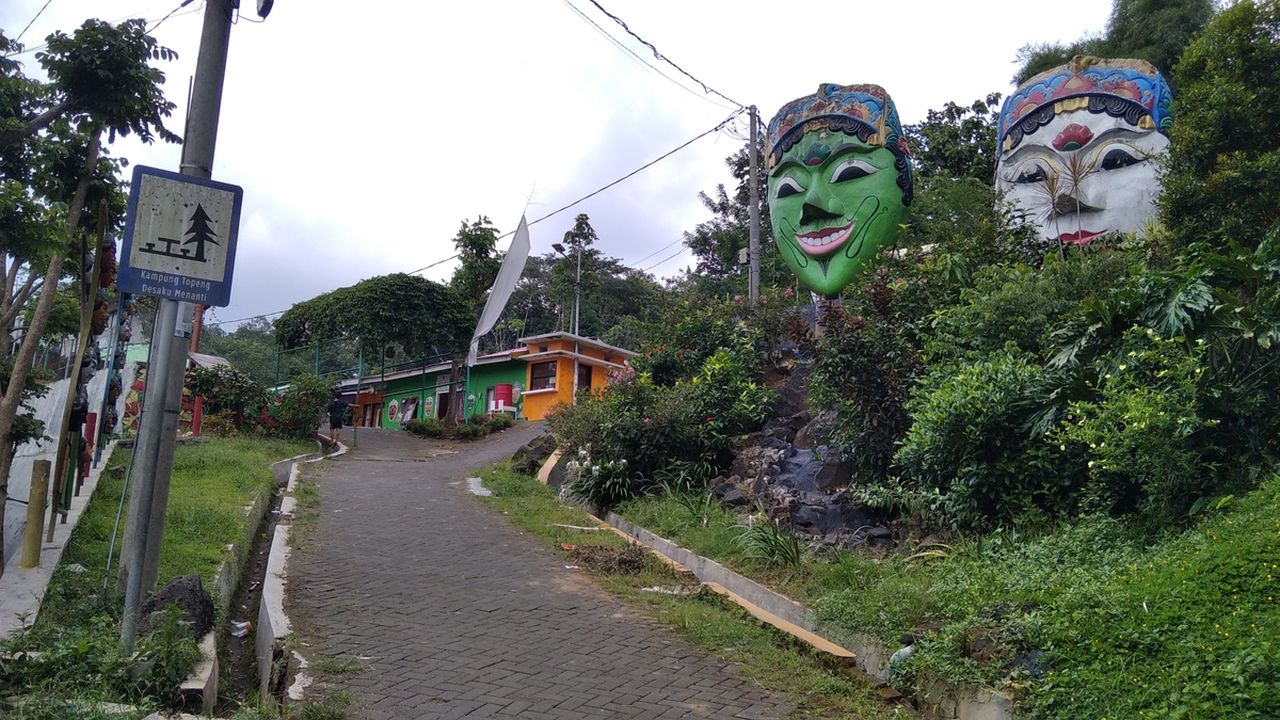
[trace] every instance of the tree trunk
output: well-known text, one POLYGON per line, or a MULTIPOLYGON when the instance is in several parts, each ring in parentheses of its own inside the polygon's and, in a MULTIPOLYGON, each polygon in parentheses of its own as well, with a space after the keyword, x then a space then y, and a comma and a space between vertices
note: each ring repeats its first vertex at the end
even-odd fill
MULTIPOLYGON (((3 533, 5 509, 7 504, 9 475, 15 450, 10 436, 34 359, 36 348, 44 332, 53 304, 66 253, 55 252, 46 271, 38 302, 30 325, 24 334, 5 393, 0 400, 0 559, 4 558, 4 537, 3 533)), ((67 238, 74 238, 77 234, 90 180, 98 158, 100 135, 96 131, 90 139, 85 170, 78 184, 68 211, 67 238)), ((0 575, 3 575, 4 563, 0 560, 0 575)))

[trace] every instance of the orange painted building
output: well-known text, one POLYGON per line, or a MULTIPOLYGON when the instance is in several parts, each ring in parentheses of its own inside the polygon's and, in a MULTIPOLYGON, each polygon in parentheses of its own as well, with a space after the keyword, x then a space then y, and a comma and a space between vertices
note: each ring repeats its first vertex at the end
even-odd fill
POLYGON ((572 404, 579 391, 601 389, 607 384, 609 373, 627 368, 629 359, 638 353, 609 345, 596 339, 582 337, 566 332, 555 332, 520 339, 525 351, 520 357, 528 366, 525 387, 521 395, 523 417, 532 420, 542 420, 549 410, 558 403, 572 404))

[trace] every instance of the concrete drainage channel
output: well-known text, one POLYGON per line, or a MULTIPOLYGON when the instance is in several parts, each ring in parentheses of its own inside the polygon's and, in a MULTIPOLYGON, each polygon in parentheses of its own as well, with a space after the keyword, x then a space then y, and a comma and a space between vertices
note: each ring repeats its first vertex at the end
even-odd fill
POLYGON ((282 562, 288 546, 279 541, 282 529, 287 533, 288 518, 294 507, 293 498, 284 496, 293 491, 300 465, 343 454, 347 448, 328 455, 314 453, 296 456, 272 464, 276 479, 275 492, 262 495, 243 510, 251 520, 245 539, 227 546, 226 557, 213 582, 217 616, 224 619, 223 626, 210 631, 199 642, 205 658, 180 688, 184 707, 212 717, 219 695, 220 682, 229 670, 233 686, 255 690, 263 689, 262 649, 265 634, 273 646, 277 635, 273 631, 281 623, 261 622, 267 607, 273 604, 279 608, 279 616, 283 617, 283 582, 278 575, 272 583, 272 568, 282 562), (258 607, 258 624, 246 635, 256 636, 252 652, 248 650, 249 637, 236 637, 231 631, 232 624, 246 619, 243 615, 253 613, 255 603, 258 607), (219 633, 225 633, 222 653, 217 652, 219 633))
POLYGON ((301 700, 303 691, 312 681, 306 671, 307 662, 301 654, 290 648, 288 642, 292 629, 284 607, 286 568, 290 552, 289 535, 296 505, 293 495, 297 487, 301 463, 342 456, 349 450, 345 445, 336 452, 319 458, 293 463, 288 472, 287 484, 274 529, 270 535, 269 546, 261 588, 261 598, 258 608, 254 645, 257 671, 257 691, 260 698, 272 698, 278 702, 295 702, 301 700))

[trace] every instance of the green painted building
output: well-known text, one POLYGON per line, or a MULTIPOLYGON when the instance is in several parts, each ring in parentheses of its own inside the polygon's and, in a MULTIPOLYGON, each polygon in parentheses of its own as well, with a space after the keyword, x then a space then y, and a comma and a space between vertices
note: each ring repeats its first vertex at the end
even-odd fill
POLYGON ((448 362, 378 374, 370 374, 359 381, 359 395, 355 395, 357 380, 349 379, 339 384, 340 389, 350 394, 355 408, 355 423, 359 426, 370 427, 401 428, 409 420, 429 417, 444 418, 458 401, 463 403, 464 418, 479 413, 505 412, 518 413, 519 408, 512 402, 512 397, 518 397, 526 381, 528 364, 518 356, 525 351, 521 348, 480 357, 472 368, 464 389, 451 401, 448 393, 450 366, 448 362))

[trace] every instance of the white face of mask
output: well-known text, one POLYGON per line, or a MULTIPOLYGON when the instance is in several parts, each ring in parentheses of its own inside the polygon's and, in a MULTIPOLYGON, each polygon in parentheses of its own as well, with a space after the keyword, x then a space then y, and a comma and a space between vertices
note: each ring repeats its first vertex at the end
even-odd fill
POLYGON ((1159 183, 1157 172, 1158 159, 1169 143, 1166 137, 1154 129, 1144 129, 1104 113, 1091 113, 1084 109, 1057 114, 1051 122, 1025 137, 1010 151, 1000 153, 995 182, 1010 203, 1026 213, 1026 219, 1039 227, 1044 239, 1080 245, 1109 232, 1140 232, 1155 215, 1159 183))

